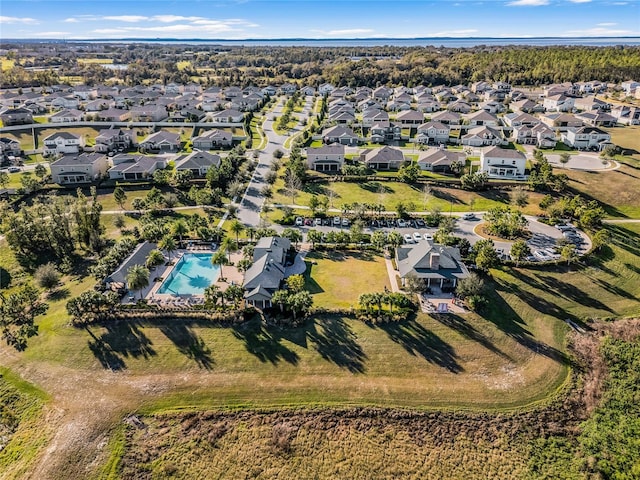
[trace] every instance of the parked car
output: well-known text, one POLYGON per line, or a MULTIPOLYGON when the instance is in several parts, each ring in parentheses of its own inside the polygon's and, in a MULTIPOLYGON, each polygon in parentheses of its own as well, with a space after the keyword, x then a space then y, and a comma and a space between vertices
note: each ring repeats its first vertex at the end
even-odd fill
POLYGON ((409 234, 407 233, 406 235, 405 233, 403 237, 406 243, 413 243, 413 237, 409 234))
POLYGON ((475 220, 476 218, 475 214, 471 212, 463 214, 461 218, 464 220, 475 220))
POLYGON ((555 227, 556 228, 561 231, 564 232, 572 231, 576 229, 575 228, 572 224, 556 224, 555 227))
POLYGON ((16 166, 11 166, 8 168, 8 172, 13 173, 19 172, 21 171, 20 167, 16 166))
POLYGON ((407 224, 404 219, 399 219, 397 222, 398 229, 399 228, 403 228, 407 226, 407 224))
POLYGON ((301 217, 296 217, 295 221, 295 225, 298 226, 303 226, 304 222, 304 219, 301 217))
POLYGON ((425 233, 424 235, 423 233, 423 236, 424 240, 429 241, 433 241, 433 236, 430 234, 425 233))
POLYGON ((322 225, 326 226, 330 226, 331 224, 331 218, 327 217, 322 220, 322 225))
POLYGON ((335 226, 339 226, 341 221, 340 217, 334 217, 333 220, 333 225, 335 226))
POLYGON ((350 225, 349 219, 345 218, 342 218, 342 223, 341 221, 342 226, 346 227, 350 225))
POLYGON ((424 221, 425 220, 419 219, 415 221, 416 222, 419 228, 424 228, 426 225, 424 221))
POLYGON ((304 220, 304 224, 307 226, 312 226, 314 222, 313 219, 309 218, 307 218, 304 220))
POLYGON ((322 219, 318 217, 318 218, 315 219, 315 224, 316 226, 320 226, 322 223, 322 219))
POLYGON ((413 234, 413 238, 416 243, 420 242, 421 239, 422 241, 422 234, 421 234, 418 232, 414 232, 413 234))

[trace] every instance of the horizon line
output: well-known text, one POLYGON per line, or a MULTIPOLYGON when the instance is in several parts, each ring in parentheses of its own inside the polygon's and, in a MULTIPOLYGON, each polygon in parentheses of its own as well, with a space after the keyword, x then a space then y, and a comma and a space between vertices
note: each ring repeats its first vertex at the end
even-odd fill
POLYGON ((579 39, 584 40, 595 39, 640 39, 640 35, 612 36, 559 36, 516 36, 506 37, 484 36, 443 36, 431 37, 427 36, 421 37, 297 37, 241 38, 237 39, 225 38, 202 38, 198 37, 188 38, 164 37, 145 37, 91 38, 42 38, 32 37, 0 39, 0 44, 16 41, 35 41, 40 42, 53 41, 81 42, 86 41, 97 42, 130 41, 169 41, 173 42, 180 41, 225 42, 298 41, 308 41, 312 42, 323 41, 397 41, 420 40, 532 40, 539 39, 562 40, 579 39))

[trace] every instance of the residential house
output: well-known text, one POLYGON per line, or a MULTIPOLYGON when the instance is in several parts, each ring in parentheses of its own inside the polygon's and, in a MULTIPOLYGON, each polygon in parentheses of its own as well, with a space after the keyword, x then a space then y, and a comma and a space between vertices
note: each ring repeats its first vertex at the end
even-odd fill
POLYGON ((423 113, 411 110, 400 112, 396 117, 396 121, 400 123, 404 127, 410 127, 417 126, 421 125, 424 121, 424 117, 423 113))
POLYGON ((371 143, 385 143, 388 141, 398 141, 402 140, 402 127, 398 124, 387 121, 382 121, 373 125, 370 130, 370 139, 371 143))
POLYGON ((480 171, 487 173, 489 177, 496 178, 500 178, 523 179, 525 174, 526 162, 526 156, 517 150, 513 149, 505 149, 498 146, 482 149, 480 160, 480 171))
POLYGON ((64 109, 54 114, 49 117, 49 121, 52 123, 65 123, 78 122, 82 121, 84 116, 84 112, 75 109, 71 110, 64 109))
POLYGON ((208 170, 212 167, 220 167, 221 159, 219 155, 210 153, 205 151, 194 151, 191 153, 175 160, 175 171, 191 171, 193 177, 202 177, 206 175, 208 170))
POLYGON ((630 80, 621 83, 621 87, 627 96, 631 96, 639 87, 640 89, 640 82, 630 80))
POLYGON ((611 104, 599 99, 594 96, 585 96, 587 97, 578 98, 574 99, 574 108, 581 111, 588 112, 596 111, 599 112, 609 111, 611 108, 611 104))
POLYGON ((615 117, 607 113, 600 113, 597 111, 586 111, 581 113, 577 113, 575 116, 586 124, 588 125, 600 127, 614 127, 617 123, 615 117))
POLYGON ((277 88, 273 86, 267 86, 263 88, 262 87, 261 92, 265 95, 267 95, 271 97, 277 94, 277 88))
POLYGON ((297 86, 291 83, 286 83, 282 85, 278 89, 280 94, 289 95, 290 95, 294 94, 297 90, 297 86))
POLYGON ((253 265, 245 272, 243 286, 245 293, 244 297, 247 303, 257 308, 267 308, 272 306, 271 298, 274 292, 280 288, 285 278, 285 266, 288 253, 291 248, 291 243, 288 239, 281 237, 264 237, 259 239, 253 250, 253 265))
POLYGON ((375 100, 384 104, 387 102, 393 93, 393 92, 390 88, 383 86, 381 86, 375 89, 374 88, 372 95, 375 100))
POLYGON ((531 127, 540 123, 541 123, 541 120, 528 113, 523 113, 513 112, 503 116, 503 120, 506 125, 512 128, 522 126, 526 126, 531 127))
POLYGON ((450 128, 449 126, 437 121, 432 121, 420 125, 417 129, 416 142, 423 144, 445 144, 449 141, 450 128))
POLYGON ((156 170, 167 168, 167 161, 165 157, 161 156, 154 156, 119 154, 112 158, 113 167, 110 168, 108 172, 110 179, 115 180, 135 181, 140 180, 147 180, 151 178, 156 170))
POLYGON ((408 278, 412 277, 424 280, 428 289, 437 289, 451 291, 456 287, 459 280, 469 277, 469 271, 462 262, 459 248, 432 243, 427 241, 411 245, 404 245, 396 248, 395 259, 403 287, 408 278))
POLYGON ((152 152, 176 152, 180 150, 182 146, 180 135, 176 133, 161 130, 146 137, 139 145, 141 150, 152 152))
POLYGON ((244 113, 237 110, 231 109, 226 109, 218 112, 214 112, 211 116, 214 121, 221 123, 242 123, 244 119, 244 113))
POLYGON ((306 96, 314 96, 316 92, 315 88, 307 85, 301 88, 301 93, 306 96))
POLYGON ((88 113, 95 112, 99 112, 108 109, 111 103, 108 99, 104 99, 100 98, 86 103, 84 107, 84 111, 88 113))
POLYGON ((308 169, 323 172, 340 172, 344 163, 345 151, 344 145, 338 144, 333 144, 315 148, 307 148, 306 152, 308 169))
POLYGON ((543 105, 546 111, 555 112, 569 112, 573 110, 574 106, 575 98, 566 96, 567 95, 559 94, 544 98, 543 105))
POLYGON ((618 123, 625 125, 640 125, 640 107, 638 107, 627 105, 617 105, 612 108, 611 115, 615 118, 618 123))
POLYGON ((385 122, 389 122, 389 116, 387 112, 383 110, 369 109, 364 111, 362 115, 362 125, 365 127, 370 127, 376 124, 385 122))
POLYGON ((580 150, 594 150, 601 151, 608 146, 612 145, 611 140, 611 135, 600 128, 588 126, 586 126, 579 128, 571 128, 562 134, 562 141, 570 147, 580 150))
POLYGON ((424 113, 428 113, 435 112, 441 110, 441 104, 434 99, 432 100, 422 100, 417 103, 416 110, 424 113))
POLYGON ((440 148, 436 149, 432 149, 419 153, 418 157, 417 164, 422 170, 437 172, 451 172, 451 165, 455 162, 460 162, 464 166, 466 158, 463 152, 457 151, 447 150, 444 148, 440 148))
POLYGON ((458 100, 456 101, 451 103, 447 105, 447 110, 453 112, 461 113, 465 114, 471 112, 472 108, 470 104, 463 100, 458 100))
POLYGON ((500 145, 506 143, 503 139, 501 132, 493 128, 485 126, 479 126, 469 130, 467 134, 463 135, 460 142, 464 145, 475 147, 495 145, 500 145))
POLYGON ((519 144, 534 145, 540 148, 554 148, 556 145, 555 131, 542 123, 538 123, 532 126, 528 124, 521 124, 513 128, 513 137, 515 142, 519 144))
POLYGON ((401 167, 405 160, 402 150, 386 146, 381 148, 364 150, 360 155, 360 161, 364 163, 369 168, 376 170, 382 170, 397 169, 401 167))
POLYGON ((510 108, 515 112, 533 113, 538 112, 542 112, 545 110, 543 105, 526 98, 523 99, 518 101, 514 101, 510 103, 510 108))
POLYGON ((94 148, 96 152, 108 152, 118 150, 126 150, 135 145, 135 135, 133 132, 116 128, 105 129, 100 130, 95 140, 95 146, 94 148))
POLYGON ((447 111, 443 111, 435 114, 431 118, 432 121, 441 123, 447 125, 461 125, 461 117, 458 113, 454 112, 447 111))
POLYGON ((7 137, 0 137, 0 164, 13 159, 10 157, 16 157, 20 156, 22 152, 20 144, 17 140, 7 137))
POLYGON ((488 83, 483 81, 480 81, 472 83, 471 87, 471 91, 477 94, 482 93, 487 90, 491 88, 491 85, 488 83))
POLYGON ((165 106, 158 105, 149 104, 151 105, 133 106, 130 110, 131 120, 135 122, 159 122, 167 119, 168 114, 165 106))
POLYGON ((493 100, 489 100, 479 104, 479 109, 489 113, 494 114, 503 112, 507 109, 504 104, 498 101, 493 100))
POLYGON ((67 132, 56 132, 46 137, 43 141, 44 146, 43 151, 44 156, 63 154, 78 154, 85 144, 83 135, 77 135, 67 132))
POLYGON ((100 111, 93 114, 93 115, 98 121, 111 122, 119 122, 128 121, 131 117, 131 112, 128 110, 113 108, 108 109, 100 111))
POLYGON ((80 103, 77 97, 70 95, 54 94, 48 97, 45 97, 45 102, 50 104, 51 108, 56 109, 76 109, 79 107, 80 103))
POLYGON ((342 125, 337 125, 325 130, 322 135, 324 143, 328 144, 335 143, 339 143, 343 145, 356 145, 359 143, 360 139, 351 129, 342 125))
POLYGON ((322 84, 318 87, 318 93, 321 95, 326 95, 331 93, 335 88, 332 84, 326 83, 322 84))
POLYGON ((498 127, 501 124, 496 116, 483 110, 480 110, 471 114, 466 117, 469 125, 473 127, 480 126, 498 127))
POLYGON ((75 154, 65 155, 50 164, 51 175, 53 182, 62 185, 69 185, 94 182, 107 173, 108 166, 107 157, 99 153, 83 153, 81 154, 75 154))
POLYGON ((542 122, 551 128, 557 129, 561 132, 565 131, 570 128, 578 128, 583 126, 583 121, 570 114, 562 113, 550 113, 541 117, 542 122))
POLYGON ((0 112, 0 120, 5 127, 15 125, 29 124, 33 123, 32 112, 25 108, 19 107, 21 108, 9 108, 4 110, 0 112))
POLYGON ((217 147, 230 147, 232 144, 233 137, 232 133, 218 129, 211 129, 204 132, 200 135, 192 139, 193 148, 203 150, 215 149, 217 147))

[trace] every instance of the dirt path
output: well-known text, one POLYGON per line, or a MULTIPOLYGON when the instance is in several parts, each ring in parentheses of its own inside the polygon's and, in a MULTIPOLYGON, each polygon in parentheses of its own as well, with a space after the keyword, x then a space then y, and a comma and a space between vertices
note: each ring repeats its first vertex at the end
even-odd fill
POLYGON ((145 402, 157 398, 173 389, 190 385, 196 386, 199 382, 195 374, 187 372, 181 375, 131 375, 126 372, 94 371, 80 371, 61 365, 30 361, 26 363, 14 352, 4 345, 0 347, 0 362, 45 391, 51 396, 51 401, 46 404, 41 419, 42 434, 52 435, 45 447, 34 462, 25 478, 42 480, 49 479, 72 478, 77 479, 86 478, 107 460, 109 452, 107 448, 110 433, 124 415, 137 409, 145 402))

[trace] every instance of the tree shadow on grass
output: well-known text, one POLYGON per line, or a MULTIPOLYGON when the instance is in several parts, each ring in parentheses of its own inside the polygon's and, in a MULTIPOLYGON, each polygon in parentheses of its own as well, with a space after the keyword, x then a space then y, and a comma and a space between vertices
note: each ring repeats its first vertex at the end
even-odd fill
POLYGON ((115 371, 122 370, 126 368, 125 358, 143 358, 147 359, 157 354, 152 346, 152 343, 140 329, 138 323, 131 321, 122 321, 124 322, 112 323, 105 325, 107 331, 103 333, 98 337, 87 327, 85 329, 92 338, 88 341, 88 345, 95 357, 99 360, 103 367, 115 371))
POLYGON ((324 289, 320 286, 314 278, 313 279, 312 271, 314 267, 312 261, 305 261, 306 268, 304 273, 305 283, 305 289, 309 291, 312 294, 323 293, 324 289))
POLYGON ((369 181, 362 183, 357 184, 363 189, 373 193, 393 193, 394 189, 380 182, 374 181, 369 181))
POLYGON ((270 332, 263 326, 259 320, 255 319, 243 324, 233 326, 233 333, 236 338, 243 341, 248 352, 257 357, 260 361, 264 363, 268 362, 276 366, 281 360, 296 366, 299 361, 299 355, 280 343, 280 337, 270 332))
POLYGON ((509 359, 511 358, 498 348, 487 338, 480 332, 458 315, 449 313, 447 314, 431 314, 432 317, 444 325, 458 332, 464 337, 476 342, 492 352, 497 354, 505 358, 509 359))
MULTIPOLYGON (((527 328, 526 324, 518 314, 495 290, 489 294, 489 306, 483 314, 483 318, 491 322, 504 333, 531 351, 549 358, 564 365, 573 365, 572 360, 563 352, 535 338, 527 328)), ((532 308, 544 315, 552 316, 563 321, 569 319, 577 323, 583 323, 563 309, 541 297, 537 296, 530 291, 520 289, 517 293, 519 299, 526 303, 532 308)))
POLYGON ((332 317, 321 321, 315 320, 305 329, 308 338, 322 358, 352 373, 363 373, 366 371, 365 364, 367 356, 357 341, 357 337, 353 332, 349 325, 341 318, 332 317))
POLYGON ((388 335, 390 339, 402 346, 407 352, 414 356, 420 356, 429 362, 444 368, 453 373, 460 373, 465 371, 458 361, 457 356, 452 346, 444 341, 434 333, 428 330, 418 323, 412 320, 406 322, 381 324, 377 327, 384 331, 388 335))
POLYGON ((456 196, 449 192, 439 189, 433 189, 432 192, 433 197, 454 204, 463 204, 463 202, 456 196))
POLYGON ((51 301, 58 301, 63 300, 69 297, 70 295, 70 290, 66 287, 61 287, 50 291, 47 295, 47 299, 51 301))
POLYGON ((160 331, 169 339, 173 342, 180 352, 190 359, 196 362, 199 367, 210 370, 215 362, 212 357, 210 348, 206 344, 200 336, 195 333, 187 326, 183 323, 179 322, 173 323, 166 323, 159 326, 160 331))

